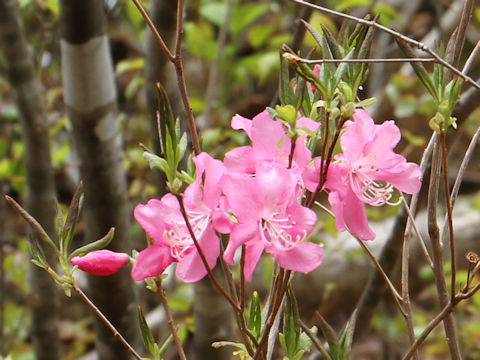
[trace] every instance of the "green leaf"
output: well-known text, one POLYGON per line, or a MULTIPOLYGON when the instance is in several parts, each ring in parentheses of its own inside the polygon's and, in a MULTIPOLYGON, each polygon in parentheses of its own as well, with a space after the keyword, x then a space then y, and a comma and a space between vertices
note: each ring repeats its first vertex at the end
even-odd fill
POLYGON ((332 359, 339 359, 340 349, 339 341, 337 335, 333 329, 326 321, 321 315, 318 311, 316 313, 320 321, 319 325, 326 340, 329 345, 330 349, 330 352, 332 359))
POLYGON ((355 310, 346 325, 344 331, 341 336, 340 341, 340 359, 345 359, 345 360, 349 358, 349 356, 353 339, 353 334, 355 326, 357 313, 357 310, 355 310))
POLYGON ((255 290, 252 295, 251 305, 250 306, 249 319, 247 327, 253 334, 257 339, 260 337, 262 324, 261 313, 260 302, 258 293, 255 290))
POLYGON ((40 237, 44 242, 54 250, 57 255, 61 255, 57 247, 50 237, 38 221, 34 218, 14 200, 14 199, 7 195, 5 195, 5 199, 13 206, 32 228, 40 237))
POLYGON ((103 249, 107 247, 113 239, 115 229, 112 227, 105 236, 98 240, 81 247, 75 250, 69 255, 68 260, 70 260, 74 257, 77 256, 81 256, 86 254, 91 251, 103 249))
POLYGON ((163 153, 166 155, 165 143, 167 138, 171 138, 175 148, 177 136, 175 120, 173 114, 173 113, 168 97, 167 93, 163 86, 159 83, 157 83, 157 88, 159 104, 159 112, 158 125, 161 136, 161 145, 163 153))
POLYGON ((161 170, 162 172, 166 173, 168 168, 168 164, 167 164, 166 160, 150 152, 144 151, 143 156, 148 162, 150 166, 150 168, 155 169, 161 170))
POLYGON ((63 229, 63 231, 59 234, 60 240, 60 247, 62 251, 62 255, 66 256, 67 252, 75 231, 75 227, 79 216, 82 205, 83 195, 83 184, 84 183, 80 182, 76 189, 71 201, 63 229))
MULTIPOLYGON (((440 101, 439 100, 439 95, 437 91, 438 86, 435 86, 429 74, 423 65, 423 64, 416 62, 411 62, 411 64, 418 77, 425 87, 430 93, 433 97, 436 102, 440 101)), ((412 58, 417 57, 411 48, 411 47, 402 40, 395 38, 396 41, 400 48, 405 54, 407 57, 412 58)))
MULTIPOLYGON (((169 335, 169 336, 164 342, 158 350, 159 359, 160 357, 164 355, 167 350, 174 341, 174 338, 172 334, 169 335)), ((157 344, 155 344, 155 347, 157 347, 157 344)))
POLYGON ((156 355, 158 355, 158 346, 156 346, 156 343, 149 327, 147 323, 142 310, 140 306, 138 308, 138 319, 143 341, 147 350, 150 354, 154 356, 155 359, 157 359, 156 355))
POLYGON ((288 357, 293 358, 297 352, 297 348, 298 340, 300 332, 300 328, 297 321, 296 306, 292 293, 288 290, 285 304, 283 324, 283 330, 285 349, 288 357))

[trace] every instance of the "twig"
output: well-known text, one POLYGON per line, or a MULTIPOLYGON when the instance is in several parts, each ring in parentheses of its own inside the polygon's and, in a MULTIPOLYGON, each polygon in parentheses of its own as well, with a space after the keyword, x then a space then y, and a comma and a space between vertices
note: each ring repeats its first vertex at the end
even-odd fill
MULTIPOLYGON (((402 195, 402 202, 405 210, 408 216, 410 223, 412 226, 419 241, 422 250, 429 265, 433 268, 433 262, 430 256, 424 240, 417 226, 413 215, 407 203, 406 202, 404 197, 402 195)), ((409 250, 409 242, 410 234, 407 232, 405 232, 404 239, 404 247, 409 250)), ((405 263, 408 264, 408 261, 405 263)), ((406 278, 408 279, 408 275, 406 278)))
POLYGON ((166 315, 168 320, 168 324, 176 346, 180 360, 186 360, 186 358, 182 345, 181 341, 178 335, 177 329, 167 300, 162 284, 161 280, 157 277, 155 281, 158 291, 157 291, 160 297, 166 315))
POLYGON ((197 155, 201 152, 198 133, 196 127, 193 112, 187 92, 183 68, 183 63, 181 53, 181 49, 183 29, 183 14, 184 0, 178 0, 177 9, 177 27, 176 32, 175 55, 169 50, 160 34, 159 34, 150 18, 138 0, 132 0, 140 12, 147 23, 147 24, 153 33, 155 38, 161 47, 162 50, 174 66, 176 71, 178 85, 188 120, 188 126, 194 151, 197 155))
MULTIPOLYGON (((434 265, 433 270, 436 283, 439 301, 441 307, 446 307, 450 300, 448 295, 443 268, 443 247, 440 241, 439 230, 437 222, 438 191, 439 187, 442 157, 437 138, 432 157, 432 163, 430 181, 428 193, 428 203, 427 207, 428 219, 428 232, 430 236, 432 247, 432 252, 434 265)), ((461 359, 453 316, 449 313, 443 320, 446 337, 452 359, 457 360, 461 359)))
MULTIPOLYGON (((478 127, 475 133, 470 142, 458 171, 451 193, 450 203, 453 208, 464 176, 468 165, 470 161, 479 140, 480 136, 480 127, 478 127)), ((446 233, 446 226, 448 219, 447 215, 445 218, 444 225, 442 233, 442 237, 444 237, 446 233)))
MULTIPOLYGON (((448 170, 447 157, 447 153, 445 137, 445 133, 441 132, 439 136, 439 140, 442 156, 442 160, 444 188, 446 202, 449 234, 451 265, 451 298, 453 299, 455 295, 456 281, 456 256, 454 235, 453 226, 453 220, 452 207, 449 186, 448 170)), ((440 241, 442 241, 442 237, 440 237, 440 241)))
POLYGON ((452 71, 452 72, 480 90, 480 85, 471 78, 444 60, 436 53, 424 44, 408 37, 392 29, 386 27, 376 22, 360 18, 333 10, 301 0, 289 0, 289 1, 318 10, 322 12, 349 20, 368 26, 374 27, 416 47, 432 56, 438 63, 452 71))
POLYGON ((298 319, 298 323, 302 329, 307 335, 311 340, 316 349, 320 352, 325 359, 326 360, 332 360, 332 359, 328 352, 318 339, 310 330, 306 325, 301 319, 298 319))
POLYGON ((373 58, 375 59, 369 58, 341 59, 307 59, 288 53, 287 52, 285 56, 295 61, 308 64, 338 63, 390 63, 413 62, 437 63, 437 60, 433 58, 373 58))
POLYGON ((414 343, 402 360, 407 360, 411 358, 413 353, 423 342, 435 327, 443 320, 450 315, 457 303, 474 295, 480 288, 480 284, 477 284, 474 288, 467 292, 462 292, 458 294, 452 299, 451 299, 438 315, 431 321, 414 343))
POLYGON ((466 61, 462 70, 462 73, 467 74, 471 67, 474 61, 477 57, 480 50, 480 42, 479 40, 474 48, 466 61))
POLYGON ((379 263, 378 261, 370 250, 364 243, 365 242, 361 240, 356 237, 352 234, 360 245, 365 250, 367 254, 370 258, 381 275, 388 287, 392 295, 396 302, 399 309, 403 316, 406 316, 405 312, 400 302, 402 298, 401 296, 395 288, 391 281, 384 271, 382 267, 379 263))
POLYGON ((86 295, 76 284, 73 280, 71 285, 74 290, 81 298, 95 313, 105 324, 112 332, 113 334, 128 350, 136 359, 141 360, 143 359, 131 346, 121 334, 117 330, 115 327, 105 316, 98 308, 86 295))

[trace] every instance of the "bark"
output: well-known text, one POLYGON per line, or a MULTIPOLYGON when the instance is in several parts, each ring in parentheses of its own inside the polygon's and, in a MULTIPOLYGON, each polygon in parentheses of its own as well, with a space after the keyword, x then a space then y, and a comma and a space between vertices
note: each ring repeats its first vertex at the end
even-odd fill
MULTIPOLYGON (((81 175, 84 183, 85 205, 84 204, 85 236, 88 242, 94 241, 106 234, 110 227, 115 227, 115 237, 109 248, 115 251, 130 253, 131 248, 128 235, 130 223, 128 210, 126 177, 122 165, 122 140, 116 115, 117 109, 113 70, 108 41, 105 31, 103 2, 95 0, 76 1, 72 0, 64 0, 60 2, 61 8, 60 22, 61 34, 62 73, 64 88, 64 99, 67 113, 72 123, 74 145, 79 159, 81 175)), ((138 324, 136 318, 136 303, 132 281, 129 275, 129 270, 125 269, 116 274, 106 277, 89 277, 90 297, 117 329, 133 347, 138 347, 140 341, 138 324)), ((130 354, 114 337, 104 324, 96 319, 95 326, 97 351, 101 360, 113 360, 130 359, 130 354)))
MULTIPOLYGON (((25 145, 25 161, 27 178, 26 197, 26 208, 30 213, 45 229, 50 236, 54 238, 54 202, 55 196, 53 175, 51 169, 49 137, 45 114, 40 95, 39 85, 35 77, 33 58, 25 38, 16 1, 12 0, 0 0, 0 44, 5 56, 8 77, 14 91, 20 114, 23 140, 25 145)), ((58 318, 56 308, 55 285, 51 277, 42 269, 32 264, 29 273, 30 292, 29 297, 29 302, 32 314, 32 337, 37 360, 54 360, 60 358, 57 325, 58 318)), ((49 248, 44 247, 48 260, 52 266, 55 262, 55 258, 49 248)))

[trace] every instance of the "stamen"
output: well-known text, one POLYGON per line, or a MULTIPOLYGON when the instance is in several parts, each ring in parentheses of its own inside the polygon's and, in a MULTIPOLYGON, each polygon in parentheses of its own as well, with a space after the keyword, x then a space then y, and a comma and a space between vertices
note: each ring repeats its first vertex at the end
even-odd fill
POLYGON ((288 229, 292 229, 296 222, 291 220, 291 214, 284 218, 278 218, 279 213, 274 213, 269 219, 262 219, 259 224, 259 228, 262 239, 267 243, 284 250, 290 250, 305 239, 307 235, 307 231, 303 230, 301 235, 298 234, 294 236, 288 232, 288 229))
POLYGON ((394 206, 398 205, 400 201, 394 202, 389 201, 393 195, 394 189, 393 185, 382 181, 377 181, 372 179, 367 172, 377 171, 377 169, 372 167, 368 169, 364 170, 360 164, 357 168, 352 168, 352 172, 350 174, 350 182, 354 192, 361 201, 373 206, 380 206, 386 204, 394 206))
MULTIPOLYGON (((171 256, 179 262, 192 248, 194 244, 186 225, 185 221, 173 221, 172 229, 164 231, 164 238, 170 246, 171 256)), ((198 240, 202 235, 208 226, 210 219, 209 214, 193 210, 195 211, 187 211, 188 216, 194 235, 198 240)))

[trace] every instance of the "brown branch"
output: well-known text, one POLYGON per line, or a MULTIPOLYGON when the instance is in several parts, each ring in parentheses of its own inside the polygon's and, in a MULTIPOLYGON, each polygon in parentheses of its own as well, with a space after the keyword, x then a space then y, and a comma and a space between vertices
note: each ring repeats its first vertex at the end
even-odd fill
POLYGON ((81 298, 95 313, 104 323, 112 332, 113 334, 127 349, 136 359, 141 360, 143 359, 133 348, 126 340, 118 331, 115 327, 105 316, 100 310, 87 296, 76 284, 74 281, 71 285, 74 290, 81 298))
POLYGON ((170 326, 170 331, 174 339, 175 344, 177 349, 180 360, 186 360, 186 358, 182 345, 181 341, 179 337, 171 311, 162 285, 161 279, 157 277, 155 281, 158 291, 157 291, 159 295, 167 317, 169 328, 170 326))

